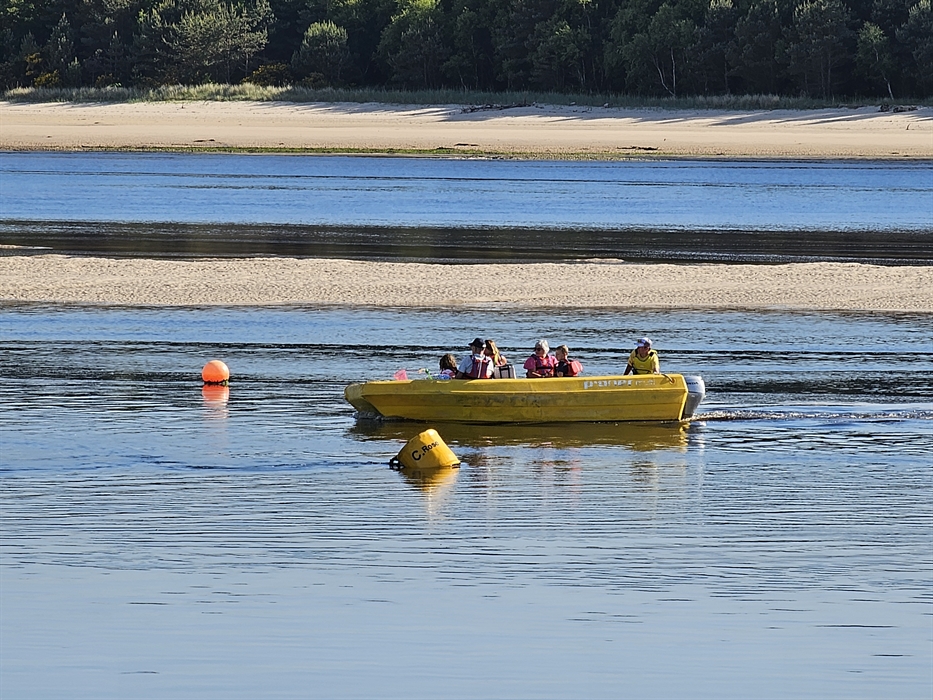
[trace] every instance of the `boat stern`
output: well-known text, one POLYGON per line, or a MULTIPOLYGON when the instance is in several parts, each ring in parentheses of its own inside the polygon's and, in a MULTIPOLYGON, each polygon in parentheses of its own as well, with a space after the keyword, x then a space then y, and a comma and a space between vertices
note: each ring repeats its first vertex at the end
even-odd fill
POLYGON ((694 376, 683 376, 688 392, 682 415, 683 421, 691 418, 705 396, 705 383, 701 376, 692 375, 694 376))

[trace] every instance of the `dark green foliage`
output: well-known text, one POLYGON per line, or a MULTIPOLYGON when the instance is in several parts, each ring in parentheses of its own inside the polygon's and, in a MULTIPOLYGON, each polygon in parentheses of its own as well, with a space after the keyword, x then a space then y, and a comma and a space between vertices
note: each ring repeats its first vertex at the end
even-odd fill
POLYGON ((778 95, 833 100, 844 96, 893 100, 933 96, 933 17, 929 0, 81 0, 0 0, 0 83, 5 86, 154 88, 161 85, 246 82, 262 86, 294 85, 304 88, 438 89, 632 95, 674 99, 691 96, 778 95))
POLYGON ((802 93, 812 96, 831 97, 841 82, 840 70, 851 62, 854 35, 850 28, 851 20, 848 9, 838 0, 806 0, 795 8, 793 25, 786 34, 787 40, 788 72, 796 77, 802 93))
POLYGON ((703 25, 699 27, 695 46, 696 62, 695 68, 698 86, 702 86, 702 94, 731 94, 735 63, 738 59, 736 34, 737 13, 731 0, 711 0, 703 25))
POLYGON ((778 94, 787 92, 789 82, 783 60, 783 36, 784 30, 777 0, 752 0, 746 14, 738 19, 736 25, 736 39, 734 49, 734 73, 741 81, 742 88, 749 94, 778 94))
POLYGON ((260 86, 285 86, 291 84, 292 80, 292 74, 287 65, 282 63, 271 63, 261 65, 249 75, 244 78, 243 83, 248 83, 260 86))
POLYGON ((860 31, 858 37, 858 47, 857 60, 863 76, 867 83, 880 83, 887 91, 889 97, 893 100, 893 92, 891 86, 891 79, 895 66, 889 40, 880 27, 870 22, 866 22, 860 31))
POLYGON ((265 47, 268 38, 266 26, 271 17, 271 11, 267 0, 256 0, 251 5, 229 4, 215 0, 188 0, 179 21, 171 27, 166 40, 175 57, 177 70, 182 81, 196 83, 209 81, 230 83, 233 76, 249 72, 251 59, 265 47))
POLYGON ((926 96, 933 93, 933 14, 930 0, 922 0, 910 8, 907 21, 896 32, 897 39, 904 51, 906 64, 904 72, 907 77, 905 88, 909 94, 915 96, 926 96))
POLYGON ((432 88, 440 86, 442 76, 441 68, 447 58, 448 50, 443 38, 443 19, 440 7, 434 0, 402 0, 398 13, 393 16, 383 32, 378 48, 378 52, 387 69, 390 83, 413 89, 424 87, 432 88))
POLYGON ((315 88, 327 85, 336 86, 342 84, 350 66, 351 59, 348 47, 346 30, 330 21, 312 23, 305 32, 301 45, 293 56, 291 64, 294 75, 301 79, 317 76, 312 82, 318 83, 315 88))

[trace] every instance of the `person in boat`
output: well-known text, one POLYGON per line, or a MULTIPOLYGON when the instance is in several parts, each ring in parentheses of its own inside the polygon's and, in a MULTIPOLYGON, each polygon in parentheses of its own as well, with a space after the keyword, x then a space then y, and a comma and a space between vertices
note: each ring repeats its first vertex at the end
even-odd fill
POLYGON ((443 380, 456 378, 457 364, 455 356, 449 353, 440 358, 439 365, 440 372, 439 373, 438 378, 443 380))
POLYGON ((556 365, 554 373, 554 377, 572 377, 577 376, 582 372, 583 368, 582 364, 578 361, 569 357, 569 349, 567 345, 561 344, 555 351, 555 355, 556 365))
POLYGON ((493 365, 495 367, 501 367, 508 364, 507 358, 500 353, 494 340, 490 339, 486 339, 484 349, 484 354, 492 359, 493 365))
POLYGON ((549 350, 548 340, 542 339, 537 341, 534 347, 534 352, 525 362, 523 366, 526 371, 526 378, 536 378, 553 377, 557 362, 554 356, 548 354, 549 350))
POLYGON ((493 377, 494 366, 491 358, 484 354, 485 342, 482 338, 477 337, 470 344, 471 353, 464 358, 457 368, 455 378, 460 379, 485 379, 493 377))
POLYGON ((652 349, 652 341, 646 337, 636 340, 636 347, 631 353, 625 370, 623 375, 634 374, 660 374, 659 359, 657 352, 652 349))

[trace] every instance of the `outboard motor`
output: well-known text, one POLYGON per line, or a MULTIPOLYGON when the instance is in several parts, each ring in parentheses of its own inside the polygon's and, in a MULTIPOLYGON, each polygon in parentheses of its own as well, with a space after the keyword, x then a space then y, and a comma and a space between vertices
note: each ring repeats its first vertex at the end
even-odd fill
POLYGON ((705 383, 701 376, 684 376, 684 380, 688 391, 688 395, 685 404, 682 416, 682 421, 692 417, 695 411, 705 396, 705 383))

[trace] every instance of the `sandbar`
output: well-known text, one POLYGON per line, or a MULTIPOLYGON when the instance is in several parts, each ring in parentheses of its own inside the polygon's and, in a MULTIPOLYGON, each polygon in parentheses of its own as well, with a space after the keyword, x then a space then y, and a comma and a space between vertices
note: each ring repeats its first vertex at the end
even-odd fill
MULTIPOLYGON (((510 109, 469 109, 459 106, 401 106, 384 104, 245 102, 29 103, 0 102, 0 150, 234 150, 429 154, 441 151, 471 156, 598 158, 657 157, 933 159, 933 107, 895 113, 869 107, 792 111, 675 111, 529 105, 510 109)), ((852 263, 804 263, 781 265, 650 265, 608 261, 568 263, 451 265, 292 258, 204 259, 140 259, 31 254, 8 248, 0 258, 0 303, 40 303, 165 306, 260 305, 344 305, 412 307, 785 309, 933 313, 933 266, 880 266, 852 263)))
POLYGON ((588 158, 664 157, 933 159, 933 107, 900 112, 880 111, 878 105, 807 110, 671 110, 533 105, 505 109, 464 107, 459 105, 421 106, 345 103, 227 102, 215 101, 99 103, 24 103, 0 101, 0 150, 234 150, 432 154, 439 152, 477 156, 588 158))
POLYGON ((632 264, 621 262, 506 264, 435 264, 296 258, 174 259, 107 258, 48 254, 19 255, 8 248, 0 258, 0 303, 35 303, 147 306, 269 306, 273 305, 364 306, 395 308, 606 308, 629 309, 662 308, 898 312, 933 313, 933 266, 880 266, 857 263, 799 263, 775 265, 717 264, 632 264))

